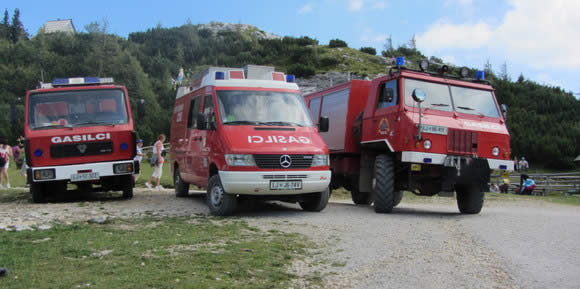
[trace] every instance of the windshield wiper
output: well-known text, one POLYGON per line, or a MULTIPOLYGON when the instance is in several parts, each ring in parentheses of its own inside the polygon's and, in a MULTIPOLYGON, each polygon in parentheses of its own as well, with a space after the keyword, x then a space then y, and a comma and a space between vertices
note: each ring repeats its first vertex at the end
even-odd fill
POLYGON ((471 107, 463 106, 457 106, 457 108, 464 110, 473 111, 477 113, 482 117, 486 116, 485 115, 476 109, 471 107))
POLYGON ((231 121, 223 122, 224 125, 261 125, 264 123, 257 121, 250 121, 243 120, 239 121, 231 121))
POLYGON ((262 124, 266 125, 279 126, 296 126, 303 127, 304 125, 297 123, 293 122, 281 121, 271 121, 269 122, 263 122, 262 124))
POLYGON ((440 103, 431 103, 433 104, 429 104, 429 106, 424 108, 424 111, 426 111, 432 107, 448 107, 449 105, 450 104, 440 103))
POLYGON ((99 121, 89 121, 87 122, 77 123, 72 126, 75 127, 89 125, 104 125, 115 126, 115 124, 107 122, 99 121))

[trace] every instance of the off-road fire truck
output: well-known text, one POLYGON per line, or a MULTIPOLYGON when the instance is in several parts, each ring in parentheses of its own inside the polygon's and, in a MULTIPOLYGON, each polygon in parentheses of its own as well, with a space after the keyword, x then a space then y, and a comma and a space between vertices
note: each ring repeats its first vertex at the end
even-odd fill
POLYGON ((48 195, 66 191, 69 184, 74 184, 79 192, 96 191, 123 190, 123 198, 133 198, 133 174, 139 170, 138 163, 133 161, 136 151, 134 126, 126 87, 113 84, 113 78, 81 77, 56 79, 51 83, 41 83, 39 88, 27 92, 25 106, 25 123, 24 128, 26 160, 29 167, 27 177, 34 202, 45 202, 48 195))
POLYGON ((171 166, 174 178, 176 197, 188 196, 189 184, 207 188, 206 200, 211 213, 215 215, 229 215, 233 213, 239 199, 279 200, 297 203, 306 211, 320 211, 326 207, 329 196, 330 173, 327 147, 313 125, 293 75, 276 72, 273 67, 248 65, 243 68, 212 67, 191 77, 177 92, 171 127, 171 166))
POLYGON ((420 61, 421 70, 405 69, 405 58, 399 57, 396 64, 387 75, 373 80, 354 80, 304 96, 313 119, 326 115, 329 119, 329 131, 321 134, 329 147, 332 176, 331 188, 343 186, 352 192, 352 201, 357 204, 373 204, 377 213, 389 213, 401 200, 404 189, 419 195, 431 196, 444 192, 455 192, 460 213, 475 214, 480 213, 489 182, 490 170, 513 170, 513 163, 510 159, 510 138, 505 123, 505 106, 498 106, 493 87, 484 78, 484 73, 480 71, 475 72, 475 79, 468 78, 469 70, 462 67, 459 77, 450 74, 448 66, 440 66, 437 72, 428 72, 429 62, 420 61))

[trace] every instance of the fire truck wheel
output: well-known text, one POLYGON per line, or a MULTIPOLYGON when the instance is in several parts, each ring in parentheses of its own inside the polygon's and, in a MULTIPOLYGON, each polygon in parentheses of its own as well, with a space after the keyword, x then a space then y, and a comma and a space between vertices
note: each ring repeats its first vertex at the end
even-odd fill
POLYGON ((175 193, 176 197, 187 197, 189 192, 189 184, 183 181, 180 176, 180 172, 178 167, 177 166, 174 170, 174 176, 173 180, 174 180, 175 193))
POLYGON ((367 192, 360 192, 358 189, 358 183, 357 185, 352 187, 351 192, 351 197, 353 202, 358 205, 370 205, 372 202, 372 198, 371 193, 367 192))
POLYGON ((457 202, 459 210, 462 214, 479 214, 483 206, 484 200, 484 192, 476 185, 456 185, 457 202))
POLYGON ((128 175, 124 181, 123 179, 122 198, 125 199, 132 199, 133 197, 133 192, 134 184, 132 175, 128 175))
POLYGON ((299 203, 299 204, 303 210, 313 212, 319 212, 323 210, 327 205, 329 199, 330 193, 329 188, 327 188, 323 191, 318 193, 311 194, 311 195, 306 197, 306 199, 300 202, 299 203))
POLYGON ((219 175, 216 174, 210 178, 207 190, 206 199, 207 204, 209 208, 211 214, 215 216, 227 216, 232 215, 236 207, 237 203, 237 199, 236 195, 226 193, 222 185, 220 180, 219 175))
POLYGON ((393 207, 396 207, 401 201, 403 197, 403 192, 401 191, 395 191, 394 194, 394 202, 393 207))
POLYGON ((374 209, 376 213, 390 213, 395 205, 394 178, 393 158, 388 155, 378 155, 375 160, 374 171, 374 209))
POLYGON ((34 203, 46 203, 46 196, 44 191, 43 193, 43 185, 39 183, 34 183, 30 184, 30 191, 32 195, 32 199, 34 203))

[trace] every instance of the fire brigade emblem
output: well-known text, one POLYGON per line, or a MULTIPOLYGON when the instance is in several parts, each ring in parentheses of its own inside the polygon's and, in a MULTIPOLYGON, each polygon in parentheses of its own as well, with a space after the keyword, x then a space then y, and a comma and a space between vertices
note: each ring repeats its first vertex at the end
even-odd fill
POLYGON ((289 168, 291 166, 292 160, 290 156, 288 155, 282 155, 280 158, 280 163, 281 167, 285 168, 289 168))
POLYGON ((389 123, 388 119, 384 118, 379 122, 378 129, 378 133, 381 135, 387 135, 388 133, 389 127, 389 123))
POLYGON ((76 148, 80 151, 79 152, 84 154, 87 148, 87 145, 85 144, 80 144, 76 146, 78 147, 76 148))

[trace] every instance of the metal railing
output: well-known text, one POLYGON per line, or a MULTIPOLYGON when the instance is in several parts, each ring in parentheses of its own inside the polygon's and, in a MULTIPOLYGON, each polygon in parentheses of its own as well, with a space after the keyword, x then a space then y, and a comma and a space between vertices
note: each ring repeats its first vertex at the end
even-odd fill
MULTIPOLYGON (((552 193, 573 194, 580 194, 580 172, 573 172, 569 173, 562 173, 540 174, 526 174, 536 182, 536 188, 533 192, 537 195, 547 195, 552 193)), ((512 174, 510 177, 510 190, 513 192, 517 186, 520 186, 521 174, 512 174)), ((500 185, 503 183, 501 175, 492 175, 491 180, 492 184, 500 185)))

